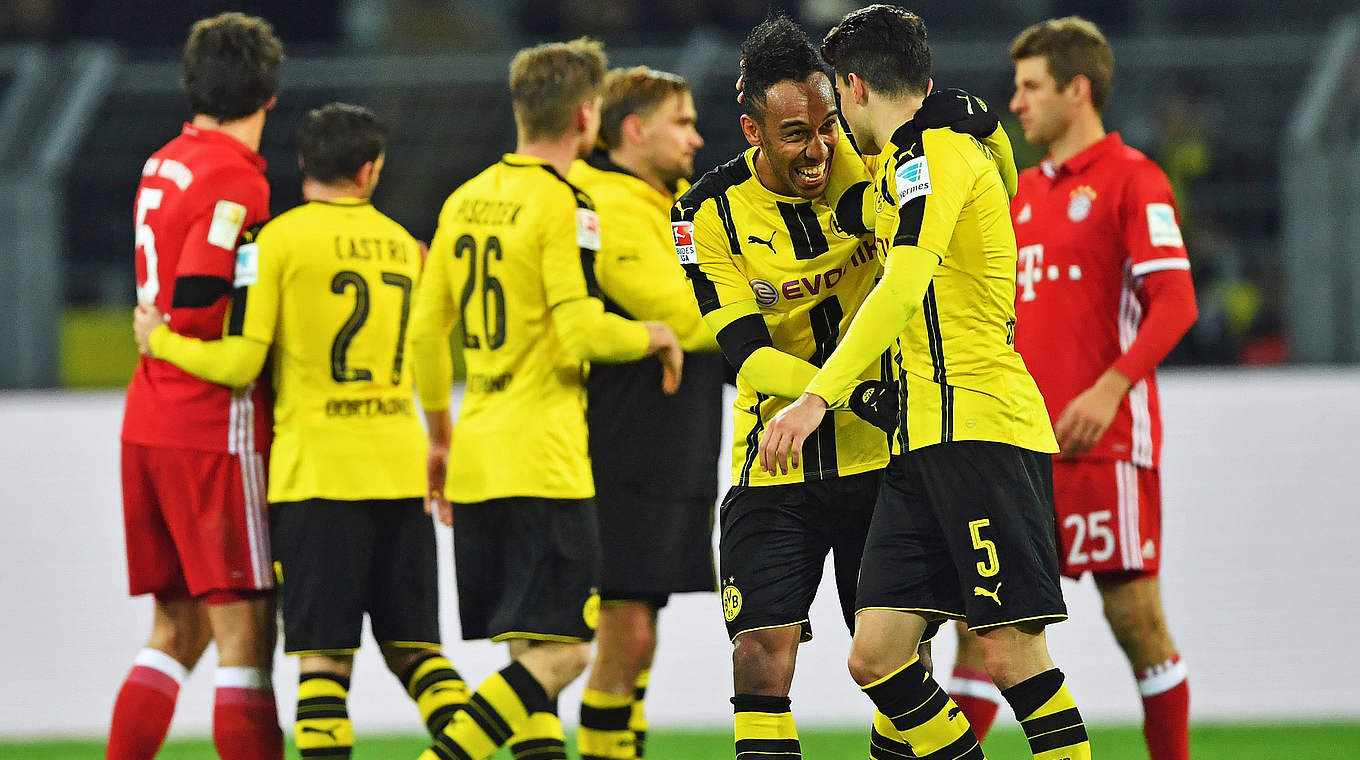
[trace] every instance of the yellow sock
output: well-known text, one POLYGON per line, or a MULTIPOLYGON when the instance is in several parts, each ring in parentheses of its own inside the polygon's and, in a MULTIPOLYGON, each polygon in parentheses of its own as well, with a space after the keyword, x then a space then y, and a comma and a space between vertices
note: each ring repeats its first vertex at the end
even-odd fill
POLYGON ((353 728, 347 713, 347 694, 350 680, 336 673, 308 673, 300 676, 298 690, 297 713, 295 724, 295 739, 301 758, 349 758, 354 744, 353 728))
POLYGON ((1001 692, 1011 705, 1026 734, 1035 760, 1091 760, 1091 751, 1083 720, 1065 684, 1065 678, 1060 670, 1054 668, 1034 676, 1001 692))
POLYGON ((935 760, 985 760, 982 750, 961 710, 938 684, 917 656, 896 671, 862 688, 883 715, 888 719, 888 723, 875 722, 877 733, 884 738, 907 744, 913 756, 935 760), (896 736, 887 735, 882 729, 889 725, 896 730, 896 736))
POLYGON ((635 756, 640 760, 645 757, 645 747, 648 724, 645 713, 645 697, 650 678, 650 669, 643 669, 637 677, 628 728, 633 732, 636 751, 635 756))
POLYGON ((553 705, 540 683, 519 663, 515 662, 487 678, 470 697, 465 708, 459 711, 421 756, 421 760, 487 760, 515 734, 530 726, 530 716, 538 712, 553 712, 553 705))
POLYGON ((577 736, 578 749, 582 760, 632 760, 636 757, 634 734, 629 728, 629 724, 633 695, 620 696, 588 688, 583 693, 580 714, 580 724, 577 736))
POLYGON ((432 736, 437 736, 449 722, 455 713, 464 707, 470 695, 468 687, 458 672, 446 658, 436 652, 427 652, 414 662, 402 680, 408 693, 415 702, 422 718, 432 736))
POLYGON ((564 732, 558 715, 551 712, 535 712, 529 718, 526 725, 518 730, 510 741, 510 747, 514 760, 567 760, 564 732))
POLYGON ((791 710, 791 700, 787 697, 781 697, 739 694, 732 698, 734 709, 734 725, 736 760, 801 760, 801 748, 791 710))

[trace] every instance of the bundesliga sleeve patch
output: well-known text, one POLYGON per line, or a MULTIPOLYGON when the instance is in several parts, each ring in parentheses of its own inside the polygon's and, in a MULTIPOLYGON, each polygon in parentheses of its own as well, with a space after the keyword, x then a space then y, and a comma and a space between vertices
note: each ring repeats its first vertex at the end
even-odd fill
POLYGON ((578 247, 598 252, 601 246, 600 224, 598 214, 593 210, 579 207, 576 211, 577 223, 577 241, 578 247))
POLYGON ((898 202, 899 207, 917 197, 931 194, 932 190, 928 165, 927 157, 921 156, 898 166, 895 173, 898 202))
POLYGON ((1163 203, 1151 203, 1146 206, 1147 220, 1151 245, 1157 246, 1184 247, 1182 235, 1175 218, 1174 208, 1169 204, 1163 203))
POLYGON ((697 264, 697 257, 693 237, 693 222, 680 221, 671 223, 674 244, 679 261, 682 265, 697 264))
POLYGON ((227 200, 220 200, 216 204, 207 237, 208 243, 229 250, 234 250, 246 218, 247 209, 244 205, 227 200))
POLYGON ((258 246, 254 243, 247 243, 237 248, 234 282, 234 288, 248 287, 255 284, 258 280, 258 246))

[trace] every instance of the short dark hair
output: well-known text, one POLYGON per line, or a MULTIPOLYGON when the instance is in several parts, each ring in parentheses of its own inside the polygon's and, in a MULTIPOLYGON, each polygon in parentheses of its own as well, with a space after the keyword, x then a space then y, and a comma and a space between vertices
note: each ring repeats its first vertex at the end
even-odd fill
POLYGON ((840 77, 853 72, 875 91, 892 98, 926 94, 931 76, 932 55, 924 22, 917 14, 895 6, 876 4, 854 11, 846 15, 839 24, 828 32, 821 47, 821 54, 840 77))
POLYGON ((768 18, 752 30, 741 45, 743 88, 743 105, 746 113, 759 121, 765 105, 768 90, 780 82, 790 80, 803 83, 816 72, 827 73, 826 65, 805 31, 786 14, 777 14, 768 18))
POLYGON ((326 184, 352 180, 365 163, 376 160, 384 152, 387 127, 372 111, 361 106, 343 103, 332 103, 308 112, 302 120, 298 135, 300 163, 304 176, 326 184))
POLYGON ((282 44, 269 23, 263 19, 236 12, 229 12, 197 21, 192 26, 184 49, 182 86, 192 115, 203 114, 223 122, 237 120, 253 114, 268 103, 278 90, 278 69, 284 57, 282 44))

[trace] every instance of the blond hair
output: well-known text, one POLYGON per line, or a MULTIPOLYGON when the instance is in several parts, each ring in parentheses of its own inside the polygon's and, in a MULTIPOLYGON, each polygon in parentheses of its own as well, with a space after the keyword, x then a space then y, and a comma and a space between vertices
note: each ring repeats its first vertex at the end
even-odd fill
POLYGON ((1049 71, 1059 88, 1065 88, 1076 75, 1084 75, 1090 82, 1092 103, 1097 112, 1102 111, 1111 91, 1114 67, 1113 52, 1105 37, 1094 23, 1075 15, 1041 22, 1022 31, 1011 44, 1009 54, 1013 61, 1042 55, 1047 59, 1049 71))
POLYGON ((644 117, 649 115, 671 97, 688 93, 689 87, 686 81, 678 75, 639 66, 631 68, 615 68, 606 73, 602 89, 603 98, 600 140, 607 149, 617 149, 622 143, 622 125, 627 116, 635 113, 644 117))
POLYGON ((532 140, 556 137, 566 133, 571 125, 574 111, 582 103, 597 97, 607 64, 602 42, 583 37, 568 42, 548 43, 520 50, 510 64, 510 89, 516 121, 525 138, 532 140))

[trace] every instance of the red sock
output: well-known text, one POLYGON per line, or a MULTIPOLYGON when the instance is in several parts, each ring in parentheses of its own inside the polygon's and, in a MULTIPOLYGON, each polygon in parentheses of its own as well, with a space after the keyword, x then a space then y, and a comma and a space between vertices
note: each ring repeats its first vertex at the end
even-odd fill
POLYGON ((1178 654, 1171 660, 1138 673, 1138 686, 1144 706, 1144 733, 1151 760, 1188 760, 1189 700, 1188 671, 1178 654))
POLYGON ((148 648, 139 653, 118 694, 113 713, 105 760, 149 760, 154 757, 166 738, 172 719, 180 686, 187 673, 183 665, 161 651, 148 648))
POLYGON ((233 667, 219 667, 217 671, 213 725, 213 741, 221 760, 283 760, 283 742, 274 694, 268 670, 258 668, 233 667))
POLYGON ((964 668, 956 666, 952 672, 949 688, 950 696, 959 707, 970 724, 975 735, 980 741, 986 736, 996 717, 1001 699, 1001 694, 985 671, 964 668))

